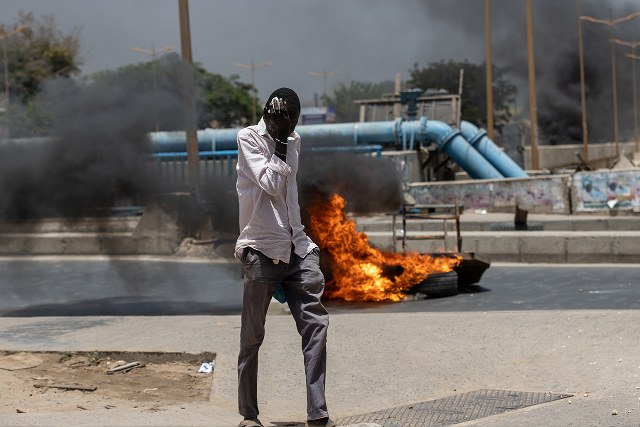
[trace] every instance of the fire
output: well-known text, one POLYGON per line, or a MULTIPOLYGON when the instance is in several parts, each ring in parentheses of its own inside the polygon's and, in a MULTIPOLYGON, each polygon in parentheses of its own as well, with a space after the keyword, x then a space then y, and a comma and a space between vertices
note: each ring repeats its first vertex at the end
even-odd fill
POLYGON ((349 219, 343 210, 347 203, 341 196, 334 194, 327 200, 318 201, 309 208, 309 219, 310 231, 323 252, 323 256, 328 257, 330 262, 323 264, 327 278, 326 297, 333 299, 342 299, 348 301, 399 301, 405 299, 405 292, 422 281, 430 274, 438 272, 450 272, 460 261, 461 257, 433 257, 416 253, 408 254, 384 253, 370 246, 366 234, 357 231, 355 222, 349 219))

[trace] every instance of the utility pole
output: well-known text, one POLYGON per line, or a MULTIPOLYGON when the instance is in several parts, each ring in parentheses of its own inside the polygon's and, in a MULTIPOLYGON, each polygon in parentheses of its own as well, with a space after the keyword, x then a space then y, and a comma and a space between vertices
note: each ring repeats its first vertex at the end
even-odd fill
POLYGON ((632 52, 630 57, 632 60, 632 87, 633 95, 634 129, 634 140, 636 143, 636 149, 638 145, 638 132, 637 109, 637 97, 636 93, 637 89, 636 82, 636 64, 634 59, 633 61, 633 56, 635 56, 635 49, 640 45, 640 41, 625 41, 615 38, 611 38, 609 42, 613 43, 631 48, 632 52))
POLYGON ((486 99, 487 121, 487 134, 489 139, 494 140, 494 114, 492 71, 492 64, 491 19, 491 0, 485 0, 485 30, 486 52, 486 99))
POLYGON ((589 162, 588 130, 587 118, 586 101, 585 75, 584 64, 584 57, 583 40, 581 12, 581 0, 577 0, 577 4, 579 40, 579 53, 580 75, 581 101, 583 150, 583 158, 585 162, 589 162))
POLYGON ((309 76, 322 78, 323 82, 323 99, 326 105, 326 100, 327 78, 335 75, 339 73, 336 71, 332 71, 326 72, 328 71, 324 70, 321 73, 312 71, 308 72, 309 76))
POLYGON ((255 83, 255 73, 256 69, 270 66, 273 63, 270 61, 263 62, 258 64, 254 64, 253 58, 250 65, 245 64, 241 63, 234 63, 234 65, 240 68, 247 68, 251 70, 251 83, 253 88, 252 91, 252 99, 253 103, 252 110, 252 125, 257 123, 256 111, 257 101, 257 89, 255 83))
POLYGON ((539 169, 538 140, 537 105, 535 76, 535 62, 533 32, 532 3, 531 0, 526 0, 527 12, 527 29, 528 51, 528 63, 529 85, 530 115, 531 156, 532 168, 534 170, 539 169))
POLYGON ((636 64, 635 61, 640 60, 640 56, 631 53, 626 55, 632 60, 633 86, 633 94, 634 116, 634 126, 635 148, 635 152, 640 152, 640 144, 638 132, 638 111, 637 88, 636 64))
MULTIPOLYGON (((619 156, 619 137, 618 116, 617 93, 616 68, 615 53, 614 45, 611 43, 611 62, 612 84, 613 121, 614 131, 614 136, 615 152, 616 156, 619 156)), ((594 23, 607 25, 609 28, 609 38, 611 39, 613 35, 613 27, 620 23, 628 21, 640 16, 640 12, 635 12, 620 18, 614 19, 599 19, 589 16, 580 16, 580 20, 582 20, 594 23)))
MULTIPOLYGON (((197 137, 196 110, 195 99, 195 85, 193 79, 193 71, 189 69, 185 80, 184 95, 185 117, 185 123, 187 147, 187 159, 189 175, 189 181, 191 189, 198 199, 200 186, 199 169, 199 151, 197 137)), ((181 52, 184 61, 189 64, 193 64, 191 44, 188 0, 178 0, 180 24, 181 52)))

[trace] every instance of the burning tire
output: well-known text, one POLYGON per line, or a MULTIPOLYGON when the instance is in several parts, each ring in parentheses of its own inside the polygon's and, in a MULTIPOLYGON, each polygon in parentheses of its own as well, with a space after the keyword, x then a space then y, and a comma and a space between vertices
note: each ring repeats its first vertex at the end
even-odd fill
POLYGON ((428 298, 437 298, 458 295, 458 275, 456 271, 452 271, 450 272, 430 274, 427 278, 417 285, 410 289, 410 293, 421 293, 427 295, 428 298))

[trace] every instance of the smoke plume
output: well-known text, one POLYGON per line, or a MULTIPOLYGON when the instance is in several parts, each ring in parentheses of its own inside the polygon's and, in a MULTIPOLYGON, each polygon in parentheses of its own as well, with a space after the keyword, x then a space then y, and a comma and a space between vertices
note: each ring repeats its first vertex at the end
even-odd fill
MULTIPOLYGON (((96 208, 111 208, 119 199, 131 201, 143 197, 154 187, 145 167, 149 162, 149 148, 147 135, 158 123, 178 129, 184 129, 183 101, 180 92, 154 88, 139 76, 113 73, 91 83, 81 83, 68 79, 59 79, 46 82, 35 103, 50 122, 50 130, 47 138, 33 139, 2 145, 0 149, 0 216, 12 218, 30 218, 46 215, 71 217, 83 215, 96 208)), ((33 124, 23 120, 10 124, 12 133, 21 132, 29 133, 33 124)), ((186 66, 175 62, 160 64, 178 75, 190 72, 186 66)), ((181 83, 176 78, 176 88, 181 83)))
MULTIPOLYGON (((533 12, 537 97, 540 128, 543 138, 552 144, 577 142, 581 141, 581 114, 577 2, 573 1, 540 0, 533 2, 533 12)), ((615 25, 611 30, 605 25, 583 21, 584 53, 589 133, 591 141, 611 141, 613 137, 611 55, 609 38, 614 37, 628 41, 637 40, 640 18, 615 25)), ((519 105, 521 118, 528 119, 528 60, 526 30, 526 10, 524 1, 495 0, 491 2, 493 62, 509 70, 510 76, 519 87, 519 105)), ((466 0, 424 1, 424 6, 431 17, 450 24, 452 31, 463 31, 466 36, 466 46, 443 46, 453 52, 484 52, 484 2, 470 2, 466 0)), ((625 55, 632 50, 623 46, 614 46, 616 60, 620 135, 622 139, 631 140, 633 136, 633 120, 631 62, 625 55)), ((627 0, 615 1, 581 0, 581 15, 601 19, 616 19, 638 11, 638 3, 627 0)))

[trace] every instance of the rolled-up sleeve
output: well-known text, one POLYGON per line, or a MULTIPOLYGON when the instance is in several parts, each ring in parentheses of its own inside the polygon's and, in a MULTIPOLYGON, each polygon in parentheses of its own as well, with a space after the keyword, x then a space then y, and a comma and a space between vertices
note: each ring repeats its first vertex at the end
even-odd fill
POLYGON ((287 177, 292 171, 291 167, 277 156, 266 151, 264 147, 261 147, 255 137, 248 130, 243 130, 238 133, 237 139, 239 154, 239 161, 242 161, 241 170, 246 176, 257 184, 262 189, 270 195, 275 196, 280 194, 285 187, 287 177))

